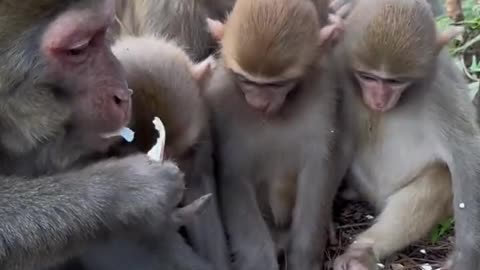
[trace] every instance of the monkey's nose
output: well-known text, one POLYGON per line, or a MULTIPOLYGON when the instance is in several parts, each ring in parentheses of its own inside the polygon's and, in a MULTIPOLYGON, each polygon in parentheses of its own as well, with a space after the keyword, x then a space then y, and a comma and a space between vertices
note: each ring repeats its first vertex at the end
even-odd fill
POLYGON ((133 92, 131 89, 125 90, 121 89, 123 90, 117 91, 115 92, 113 97, 115 104, 120 105, 122 105, 122 103, 128 103, 130 100, 133 92))

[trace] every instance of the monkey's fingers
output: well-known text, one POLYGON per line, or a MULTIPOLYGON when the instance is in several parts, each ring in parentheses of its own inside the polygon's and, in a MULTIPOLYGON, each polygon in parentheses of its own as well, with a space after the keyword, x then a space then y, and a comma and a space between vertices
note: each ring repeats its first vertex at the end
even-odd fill
POLYGON ((329 8, 333 10, 335 13, 341 6, 345 5, 345 2, 349 0, 332 0, 331 2, 330 0, 329 8))
POLYGON ((205 208, 211 200, 212 196, 212 194, 211 193, 203 196, 197 199, 191 203, 177 210, 172 214, 172 218, 174 223, 179 226, 185 225, 186 224, 203 210, 205 209, 205 208))
POLYGON ((343 25, 343 19, 340 17, 334 14, 329 14, 328 19, 329 23, 332 24, 339 25, 343 25))
POLYGON ((342 18, 346 18, 350 13, 352 9, 353 5, 352 3, 347 3, 347 4, 342 6, 335 14, 338 16, 342 18))

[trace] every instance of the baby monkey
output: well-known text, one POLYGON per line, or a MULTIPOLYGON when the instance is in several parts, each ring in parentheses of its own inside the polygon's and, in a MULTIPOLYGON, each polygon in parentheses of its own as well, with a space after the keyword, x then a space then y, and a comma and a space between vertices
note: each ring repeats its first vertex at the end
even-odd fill
POLYGON ((286 253, 289 270, 320 270, 334 195, 348 166, 349 145, 339 143, 344 130, 342 95, 334 69, 330 48, 341 32, 341 25, 337 19, 328 24, 328 1, 292 0, 238 0, 225 23, 209 20, 210 31, 221 44, 221 56, 205 94, 212 111, 218 165, 220 205, 234 258, 233 268, 241 270, 272 270, 279 269, 271 230, 286 229, 289 233, 286 253), (283 191, 293 183, 293 194, 283 191))
MULTIPOLYGON (((195 269, 229 269, 229 258, 223 226, 218 209, 215 179, 213 175, 212 150, 208 120, 207 109, 201 96, 201 92, 210 77, 214 58, 208 58, 197 64, 193 63, 184 50, 172 41, 153 36, 121 36, 112 47, 112 51, 124 67, 129 87, 133 89, 132 102, 132 121, 129 126, 135 133, 135 138, 132 143, 117 145, 112 152, 117 156, 139 151, 146 152, 155 144, 158 134, 152 123, 153 117, 159 117, 165 126, 166 134, 165 158, 175 160, 185 174, 186 188, 184 195, 184 204, 188 205, 205 194, 212 194, 211 198, 200 214, 194 215, 193 220, 185 223, 188 239, 194 250, 206 260, 210 267, 206 268, 201 264, 185 263, 195 269)), ((144 256, 138 256, 139 264, 135 267, 143 267, 159 269, 160 265, 144 256)), ((126 250, 131 250, 131 254, 137 254, 142 247, 135 248, 134 244, 123 241, 122 245, 127 245, 126 250)), ((115 261, 116 265, 130 265, 135 258, 127 256, 128 263, 119 263, 120 258, 115 261)), ((169 259, 166 255, 159 257, 169 259)), ((93 270, 98 268, 89 267, 93 270)))
POLYGON ((479 130, 475 121, 475 110, 468 97, 466 83, 443 47, 461 31, 456 27, 441 34, 437 32, 431 9, 425 0, 358 0, 346 22, 346 31, 343 43, 349 66, 345 73, 356 86, 355 98, 350 101, 358 126, 355 156, 347 178, 350 184, 377 208, 380 213, 374 225, 360 235, 344 254, 336 259, 335 270, 375 269, 377 260, 382 259, 424 236, 437 224, 455 212, 456 224, 456 251, 452 263, 453 269, 464 270, 477 269, 480 259, 478 245, 480 234, 479 176, 480 168, 480 149, 479 130))

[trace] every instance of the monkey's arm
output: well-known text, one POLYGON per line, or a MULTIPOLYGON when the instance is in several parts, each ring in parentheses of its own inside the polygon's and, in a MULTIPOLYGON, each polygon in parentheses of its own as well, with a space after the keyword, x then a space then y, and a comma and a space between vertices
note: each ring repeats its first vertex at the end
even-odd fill
POLYGON ((220 216, 220 209, 218 203, 218 193, 214 173, 212 151, 212 144, 210 140, 205 140, 199 144, 193 163, 193 167, 187 178, 187 184, 188 188, 185 192, 185 199, 187 204, 205 194, 212 194, 211 201, 201 215, 196 215, 192 222, 187 223, 186 227, 192 245, 197 252, 205 258, 209 260, 216 269, 223 269, 228 270, 230 267, 229 263, 230 259, 228 251, 224 226, 220 216))
POLYGON ((196 253, 192 250, 191 246, 186 243, 175 227, 170 227, 165 230, 157 237, 149 236, 133 241, 129 238, 116 238, 110 242, 103 244, 97 245, 90 249, 82 257, 82 261, 86 269, 119 270, 142 269, 149 269, 202 270, 206 270, 221 269, 213 267, 196 253))
POLYGON ((336 149, 328 149, 327 142, 324 144, 317 144, 310 149, 318 148, 314 151, 314 156, 307 156, 304 167, 299 176, 297 195, 297 200, 293 215, 292 232, 292 240, 288 257, 289 269, 321 269, 323 258, 322 254, 326 245, 328 228, 332 215, 333 201, 341 182, 342 178, 345 174, 348 164, 346 153, 336 149))
POLYGON ((239 173, 232 173, 230 174, 222 174, 220 180, 220 187, 219 192, 222 215, 224 219, 226 230, 229 237, 229 242, 233 256, 232 268, 239 269, 264 270, 274 270, 278 269, 278 265, 275 250, 275 246, 268 227, 262 215, 257 202, 255 190, 252 183, 239 173))
POLYGON ((448 166, 451 170, 454 199, 455 231, 456 235, 455 246, 455 252, 453 258, 453 264, 450 270, 477 269, 480 264, 480 165, 480 138, 476 136, 463 132, 450 137, 457 138, 455 142, 448 142, 452 147, 450 152, 451 156, 447 162, 448 166))
POLYGON ((35 267, 54 265, 71 256, 79 253, 88 245, 98 240, 97 237, 113 231, 120 232, 122 228, 150 221, 152 226, 162 226, 171 205, 181 193, 181 185, 177 180, 177 170, 169 165, 161 167, 154 186, 139 173, 137 177, 126 178, 123 171, 112 163, 103 162, 78 171, 34 179, 28 179, 16 177, 0 177, 0 269, 29 269, 35 267), (145 210, 150 209, 156 213, 155 217, 145 210), (157 191, 143 192, 146 188, 157 191))

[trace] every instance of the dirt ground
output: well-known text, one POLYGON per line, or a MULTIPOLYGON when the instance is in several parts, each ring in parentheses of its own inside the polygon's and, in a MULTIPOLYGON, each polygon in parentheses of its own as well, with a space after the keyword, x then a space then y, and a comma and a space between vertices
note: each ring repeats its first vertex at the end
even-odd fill
MULTIPOLYGON (((337 245, 330 244, 326 253, 326 263, 324 269, 332 269, 333 259, 343 253, 343 252, 353 240, 355 236, 369 227, 374 221, 374 213, 365 203, 353 202, 349 202, 338 200, 335 204, 335 211, 336 215, 334 218, 338 243, 337 245)), ((378 269, 395 270, 407 269, 434 270, 439 268, 446 259, 452 247, 453 238, 451 234, 442 236, 434 245, 431 241, 429 237, 422 241, 416 242, 409 247, 385 260, 383 264, 379 265, 378 269)))

